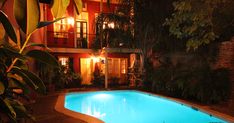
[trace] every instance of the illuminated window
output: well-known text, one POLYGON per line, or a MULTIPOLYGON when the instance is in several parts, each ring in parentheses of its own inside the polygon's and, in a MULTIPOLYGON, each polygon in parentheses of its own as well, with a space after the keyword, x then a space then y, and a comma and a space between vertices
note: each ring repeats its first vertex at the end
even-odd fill
POLYGON ((59 57, 58 60, 61 65, 64 66, 68 67, 69 59, 68 57, 59 57))
POLYGON ((121 70, 121 74, 125 74, 126 72, 127 64, 127 60, 125 59, 121 59, 120 64, 121 69, 119 70, 121 70))
POLYGON ((108 71, 110 75, 111 76, 116 77, 120 77, 121 74, 126 74, 127 68, 127 59, 125 58, 112 58, 108 59, 108 71))
POLYGON ((113 59, 108 59, 108 70, 109 74, 112 74, 113 72, 113 59))
POLYGON ((75 21, 76 25, 75 23, 76 27, 76 35, 77 43, 77 47, 80 47, 87 48, 88 44, 88 12, 82 12, 78 15, 76 15, 76 23, 75 21))
MULTIPOLYGON (((54 37, 61 38, 68 38, 68 31, 74 24, 74 18, 72 17, 67 17, 69 18, 65 18, 61 20, 54 23, 54 37)), ((65 17, 67 15, 66 13, 65 17)))
POLYGON ((77 36, 78 40, 80 38, 87 38, 87 22, 78 21, 76 22, 77 24, 77 36))

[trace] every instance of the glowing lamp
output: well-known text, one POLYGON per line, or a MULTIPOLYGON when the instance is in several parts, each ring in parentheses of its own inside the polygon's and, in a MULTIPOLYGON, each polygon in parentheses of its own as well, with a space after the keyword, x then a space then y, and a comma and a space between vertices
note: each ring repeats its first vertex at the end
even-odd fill
POLYGON ((71 17, 67 18, 67 20, 68 24, 74 26, 74 18, 72 17, 71 17))

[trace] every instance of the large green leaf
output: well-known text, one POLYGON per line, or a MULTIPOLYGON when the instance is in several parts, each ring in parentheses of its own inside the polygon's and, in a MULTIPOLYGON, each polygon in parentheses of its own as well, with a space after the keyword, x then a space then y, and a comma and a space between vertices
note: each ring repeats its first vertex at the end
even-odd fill
POLYGON ((31 43, 26 46, 28 47, 37 46, 43 48, 47 48, 49 47, 45 46, 45 44, 32 43, 31 43))
POLYGON ((0 108, 2 111, 3 112, 10 115, 10 117, 11 115, 14 120, 16 117, 16 113, 11 105, 9 101, 9 99, 5 98, 4 100, 1 96, 0 99, 0 108))
POLYGON ((26 86, 26 83, 22 82, 19 80, 15 78, 10 78, 14 84, 18 86, 18 87, 22 89, 24 94, 29 94, 30 93, 30 89, 29 91, 27 84, 26 86))
POLYGON ((29 114, 27 110, 22 103, 16 100, 10 100, 10 102, 15 111, 17 115, 17 118, 23 118, 27 117, 35 121, 35 118, 30 114, 29 114))
POLYGON ((63 18, 58 18, 52 21, 47 21, 39 22, 37 29, 38 28, 39 28, 47 26, 54 23, 55 22, 56 22, 65 18, 66 17, 61 17, 63 18))
POLYGON ((14 11, 14 15, 17 22, 20 27, 24 33, 26 33, 27 17, 26 12, 27 14, 26 2, 28 1, 24 0, 14 0, 14 9, 13 7, 14 11))
POLYGON ((46 93, 46 87, 43 82, 38 76, 37 78, 37 75, 29 71, 25 70, 22 69, 23 72, 32 80, 34 84, 38 86, 39 87, 35 90, 39 93, 44 94, 46 93))
POLYGON ((31 79, 27 74, 28 73, 25 73, 22 69, 15 67, 11 69, 11 73, 19 75, 21 78, 22 76, 22 78, 27 84, 28 85, 33 89, 36 90, 39 88, 31 79))
POLYGON ((38 50, 32 50, 26 53, 26 55, 30 57, 34 58, 34 59, 49 65, 53 67, 59 67, 59 65, 57 61, 54 56, 53 56, 47 52, 46 51, 38 50))
POLYGON ((35 30, 36 30, 40 20, 40 14, 39 1, 37 0, 15 0, 14 5, 14 13, 16 20, 18 24, 26 35, 30 34, 31 33, 35 30))
POLYGON ((7 0, 0 0, 0 4, 2 9, 4 5, 5 5, 6 1, 7 0))
POLYGON ((6 33, 2 23, 0 23, 0 44, 3 44, 4 38, 6 33))
POLYGON ((82 0, 73 0, 75 4, 73 5, 75 5, 75 9, 78 15, 79 14, 82 12, 83 5, 82 4, 82 0))
POLYGON ((16 51, 12 49, 4 47, 1 47, 0 50, 0 55, 1 57, 6 56, 9 58, 16 58, 25 59, 25 56, 24 56, 20 54, 16 51))
POLYGON ((0 95, 2 95, 4 93, 5 89, 5 88, 4 84, 0 81, 0 95))
POLYGON ((63 17, 70 2, 70 0, 53 0, 51 10, 54 18, 62 18, 63 17))
POLYGON ((16 43, 17 43, 17 37, 13 27, 10 22, 6 14, 1 10, 0 11, 0 22, 2 23, 5 30, 9 37, 16 43))

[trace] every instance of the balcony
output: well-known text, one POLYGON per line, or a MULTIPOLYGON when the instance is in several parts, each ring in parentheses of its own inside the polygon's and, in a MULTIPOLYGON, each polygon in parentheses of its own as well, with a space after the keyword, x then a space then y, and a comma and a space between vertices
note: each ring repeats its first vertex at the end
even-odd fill
POLYGON ((47 46, 51 48, 70 48, 87 49, 91 49, 92 47, 92 43, 95 38, 95 34, 89 34, 88 33, 87 38, 76 38, 75 35, 77 35, 73 32, 59 32, 47 31, 47 46))

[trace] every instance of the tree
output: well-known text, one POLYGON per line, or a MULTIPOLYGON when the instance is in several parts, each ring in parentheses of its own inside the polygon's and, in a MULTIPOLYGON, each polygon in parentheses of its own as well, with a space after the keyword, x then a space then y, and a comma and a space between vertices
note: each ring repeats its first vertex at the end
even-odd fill
POLYGON ((174 12, 171 17, 166 19, 165 25, 168 25, 170 33, 178 38, 178 39, 187 41, 186 42, 187 50, 196 49, 200 46, 208 44, 213 41, 219 38, 220 35, 224 35, 222 29, 223 31, 223 26, 224 24, 227 30, 227 27, 226 25, 232 26, 228 28, 233 28, 233 25, 234 15, 229 14, 229 16, 225 11, 226 15, 228 15, 223 18, 217 18, 217 14, 221 16, 221 12, 222 13, 224 13, 225 9, 229 8, 230 11, 233 8, 229 5, 234 5, 232 0, 178 0, 180 1, 173 2, 174 10, 174 12), (220 20, 224 20, 225 21, 220 21, 220 20), (222 23, 223 25, 220 24, 222 23))
POLYGON ((170 45, 169 41, 175 41, 168 35, 168 31, 163 27, 163 23, 164 23, 166 17, 168 17, 171 13, 172 6, 171 5, 172 0, 156 1, 135 0, 134 13, 134 39, 136 47, 137 48, 138 48, 142 51, 141 56, 142 54, 142 60, 144 68, 148 68, 147 64, 150 61, 146 61, 153 57, 152 51, 153 52, 157 51, 158 54, 164 54, 166 50, 167 51, 171 51, 173 49, 172 45, 170 45))
MULTIPOLYGON (((48 53, 46 46, 40 44, 30 43, 30 36, 38 29, 42 27, 46 26, 64 18, 60 18, 65 10, 70 0, 57 0, 53 1, 52 7, 52 11, 56 19, 49 21, 40 21, 40 15, 39 0, 14 0, 14 14, 16 21, 20 28, 21 33, 20 37, 17 38, 14 28, 10 22, 7 16, 2 9, 6 0, 1 0, 0 21, 1 22, 0 31, 3 35, 0 40, 0 114, 2 119, 2 115, 8 116, 11 122, 17 122, 17 118, 28 118, 35 119, 28 112, 24 105, 19 101, 17 97, 21 97, 27 100, 27 94, 29 94, 30 90, 34 90, 41 94, 46 94, 46 88, 44 84, 40 78, 34 73, 30 71, 27 65, 31 58, 49 65, 55 67, 60 67, 57 61, 52 55, 48 53), (34 47, 41 47, 40 50, 32 48, 34 47), (8 35, 11 40, 13 41, 8 40, 8 35), (63 6, 62 10, 59 6, 63 6), (25 40, 21 37, 26 37, 25 40), (63 2, 66 2, 65 6, 63 2)), ((77 7, 79 0, 74 0, 77 7)), ((77 10, 81 9, 78 6, 77 10)), ((2 122, 1 118, 0 122, 2 122)))
POLYGON ((133 36, 131 32, 132 31, 131 28, 129 12, 131 10, 122 8, 129 8, 129 5, 126 5, 126 3, 129 3, 129 0, 123 0, 122 2, 121 0, 120 7, 113 13, 101 13, 96 19, 96 39, 94 42, 94 44, 96 48, 107 47, 125 47, 129 48, 133 47, 133 36), (97 46, 100 45, 102 46, 97 46))

